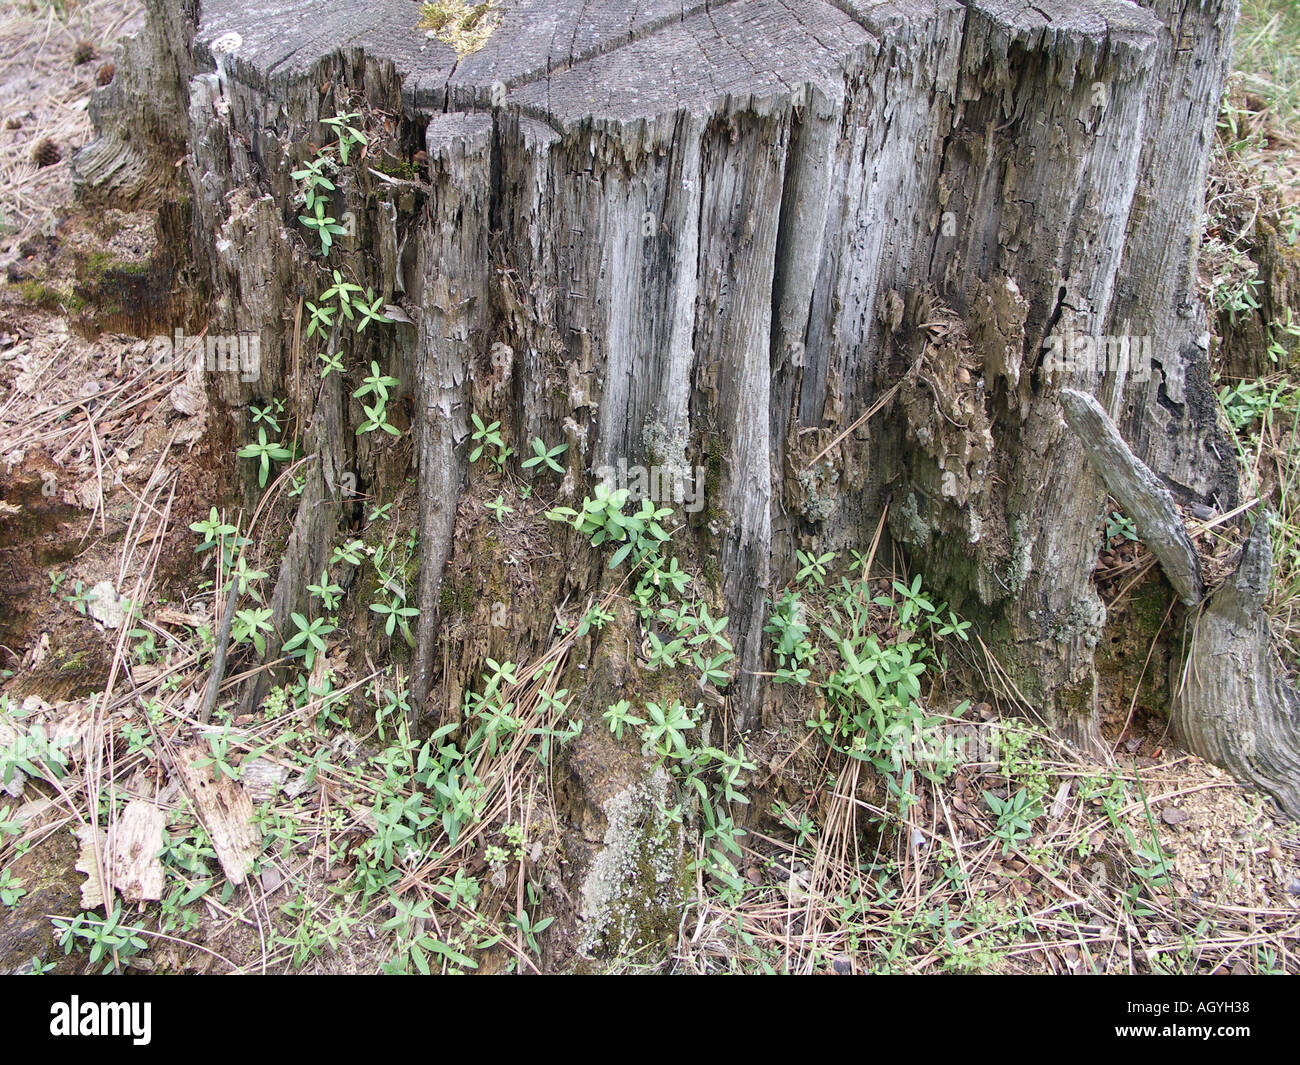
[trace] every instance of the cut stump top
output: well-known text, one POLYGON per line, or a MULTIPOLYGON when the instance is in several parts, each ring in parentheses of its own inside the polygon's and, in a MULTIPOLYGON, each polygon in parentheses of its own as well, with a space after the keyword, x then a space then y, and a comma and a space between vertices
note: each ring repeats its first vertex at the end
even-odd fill
POLYGON ((477 50, 465 54, 420 27, 421 5, 413 0, 290 0, 272 5, 257 0, 216 0, 202 5, 196 52, 242 80, 266 86, 302 75, 328 56, 359 50, 372 59, 391 62, 403 78, 405 101, 413 110, 431 112, 511 104, 562 129, 586 118, 636 120, 675 112, 707 109, 721 97, 787 95, 809 85, 833 97, 843 93, 845 68, 904 37, 922 42, 975 17, 986 21, 992 46, 1058 49, 1068 56, 1109 51, 1121 56, 1148 53, 1160 24, 1148 11, 1127 0, 813 0, 496 0, 485 16, 495 28, 477 50))

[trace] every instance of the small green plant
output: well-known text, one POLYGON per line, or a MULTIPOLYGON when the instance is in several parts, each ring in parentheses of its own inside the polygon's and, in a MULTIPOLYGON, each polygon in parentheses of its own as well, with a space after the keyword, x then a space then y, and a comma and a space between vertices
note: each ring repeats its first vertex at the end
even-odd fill
POLYGON ((654 701, 647 702, 645 709, 647 717, 643 733, 645 747, 661 759, 677 758, 684 759, 690 756, 685 734, 697 726, 702 708, 700 703, 689 709, 679 700, 674 700, 665 707, 654 701))
POLYGON ((0 905, 11 908, 27 893, 20 880, 15 877, 10 869, 0 870, 0 905))
POLYGON ((28 728, 20 721, 13 723, 15 735, 8 745, 0 749, 0 785, 9 788, 20 775, 57 782, 67 776, 70 760, 67 748, 72 741, 71 737, 55 740, 47 739, 43 726, 38 724, 28 728))
POLYGON ((306 210, 313 211, 318 200, 327 198, 322 193, 333 192, 337 189, 326 175, 326 169, 333 165, 327 157, 319 156, 304 163, 302 169, 291 172, 292 179, 304 183, 303 197, 306 210))
POLYGON ((536 937, 553 923, 554 917, 547 917, 540 920, 534 921, 527 910, 523 909, 509 918, 511 925, 517 929, 523 937, 529 948, 536 955, 540 955, 541 950, 536 937))
POLYGON ((197 759, 194 764, 202 767, 211 766, 215 768, 219 777, 225 777, 237 781, 240 777, 239 767, 232 761, 234 746, 228 727, 219 732, 213 731, 206 732, 205 737, 211 756, 197 759))
POLYGON ((352 123, 360 118, 359 113, 354 112, 340 115, 321 120, 323 124, 330 127, 337 134, 340 161, 344 165, 348 165, 350 153, 354 147, 367 145, 368 141, 366 135, 352 123))
MULTIPOLYGON (((383 313, 383 299, 375 296, 372 289, 366 289, 366 299, 356 302, 361 316, 357 326, 357 333, 363 333, 369 323, 390 324, 392 320, 383 313)), ((394 378, 392 382, 395 386, 397 382, 394 378)))
POLYGON ((309 339, 318 333, 323 339, 333 327, 333 317, 337 312, 336 308, 326 306, 322 299, 322 305, 318 305, 309 301, 305 303, 310 315, 306 335, 309 339))
POLYGON ((805 555, 801 563, 811 586, 803 594, 788 587, 773 605, 765 631, 774 636, 775 682, 815 686, 822 692, 806 725, 836 751, 853 760, 867 762, 886 779, 887 790, 900 817, 919 800, 914 788, 917 776, 936 781, 952 770, 951 760, 933 760, 917 753, 930 751, 942 720, 927 713, 922 702, 922 682, 931 668, 946 669, 946 660, 939 642, 950 636, 965 641, 969 623, 960 621, 924 593, 920 579, 890 581, 891 594, 871 596, 867 580, 843 577, 833 586, 828 579, 833 557, 805 555), (814 643, 812 615, 816 618, 822 639, 814 643))
POLYGON ((253 426, 264 423, 269 431, 277 435, 280 431, 279 419, 283 416, 284 408, 284 400, 276 398, 264 407, 260 407, 255 404, 250 404, 249 408, 253 426))
POLYGON ((413 647, 415 642, 409 626, 410 620, 419 616, 418 608, 407 605, 403 596, 393 594, 381 598, 370 604, 370 610, 384 619, 385 634, 392 637, 399 628, 408 645, 413 647))
POLYGON ((986 789, 983 793, 984 801, 997 819, 993 834, 995 838, 1002 842, 1002 854, 1008 854, 1020 842, 1031 837, 1033 830, 1033 821, 1043 815, 1042 806, 1022 787, 1006 798, 1001 798, 986 789))
POLYGON ((345 280, 339 269, 332 269, 332 285, 322 293, 320 298, 322 303, 333 300, 338 303, 338 308, 346 319, 350 321, 354 320, 354 294, 360 294, 363 290, 359 285, 345 280))
POLYGON ((1300 418, 1300 389, 1285 381, 1278 382, 1276 378, 1241 382, 1230 388, 1225 386, 1220 390, 1219 397, 1227 421, 1235 432, 1242 433, 1252 429, 1256 422, 1263 422, 1265 426, 1271 426, 1277 414, 1287 413, 1300 418))
POLYGON ((295 612, 290 615, 297 631, 283 646, 283 652, 287 655, 304 658, 308 671, 313 667, 317 653, 323 653, 328 649, 324 638, 336 631, 336 625, 326 618, 317 618, 309 623, 303 615, 295 612))
POLYGON ((326 214, 326 205, 324 199, 317 199, 314 204, 313 213, 309 215, 301 215, 297 218, 305 227, 314 231, 319 239, 322 255, 327 257, 332 247, 335 236, 342 235, 347 232, 346 228, 340 224, 336 218, 326 214))
POLYGON ((139 927, 122 926, 122 908, 119 900, 106 920, 84 911, 73 918, 53 917, 52 923, 65 954, 88 948, 90 964, 95 965, 107 960, 103 973, 119 972, 128 965, 130 959, 143 952, 149 946, 139 927))
POLYGON ((259 487, 265 487, 269 476, 271 461, 280 462, 292 459, 293 451, 277 443, 267 441, 266 426, 258 426, 258 442, 246 445, 237 452, 238 457, 256 459, 259 464, 259 487))
POLYGON ((364 378, 362 385, 353 394, 354 398, 361 399, 368 395, 374 395, 380 405, 386 405, 390 397, 389 389, 394 388, 400 384, 399 379, 382 373, 377 362, 372 361, 370 365, 371 369, 370 375, 364 378))
POLYGON ((612 732, 617 739, 622 740, 625 728, 632 726, 639 727, 646 723, 644 719, 630 713, 631 705, 627 700, 621 700, 611 705, 602 713, 612 732))
POLYGON ((686 646, 684 639, 676 638, 665 643, 657 633, 652 632, 647 635, 645 650, 647 654, 646 669, 652 672, 662 669, 673 669, 678 663, 679 658, 685 658, 686 646))
POLYGON ((829 552, 818 556, 798 550, 796 554, 801 567, 796 575, 796 583, 803 584, 809 581, 813 582, 819 587, 823 587, 828 570, 826 566, 836 558, 835 553, 829 552))
POLYGON ((76 612, 86 616, 89 602, 93 601, 95 597, 92 593, 86 590, 82 581, 78 578, 74 583, 74 589, 72 593, 63 596, 63 599, 71 604, 76 612))
POLYGON ((327 570, 323 570, 318 584, 308 584, 308 591, 311 596, 320 600, 325 610, 331 613, 336 610, 343 594, 343 589, 330 581, 327 570))
POLYGON ((796 846, 802 848, 812 839, 816 837, 818 830, 817 824, 808 814, 806 810, 796 814, 783 802, 779 800, 773 803, 771 808, 778 821, 794 834, 796 846))
MULTIPOLYGON (((1296 342, 1300 337, 1300 322, 1294 321, 1292 309, 1288 306, 1286 310, 1286 322, 1276 318, 1270 323, 1268 355, 1273 364, 1286 364, 1291 358, 1293 350, 1297 347, 1296 342)), ((1296 214, 1297 224, 1300 224, 1300 211, 1296 214)), ((1293 236, 1291 243, 1296 243, 1293 236)))
POLYGON ((339 547, 335 548, 331 556, 331 566, 343 563, 353 566, 361 566, 366 550, 363 541, 354 539, 339 547))
POLYGON ((362 404, 365 417, 357 430, 358 436, 377 431, 381 431, 392 436, 400 436, 400 430, 389 422, 386 415, 386 407, 382 404, 378 404, 373 407, 362 404))
POLYGON ((1118 537, 1131 542, 1135 542, 1139 539, 1134 522, 1120 511, 1112 510, 1107 514, 1105 536, 1107 544, 1118 537))
POLYGON ((382 374, 377 363, 372 361, 370 375, 363 379, 363 383, 353 394, 354 398, 361 400, 366 417, 357 431, 358 436, 377 429, 394 436, 400 436, 400 431, 388 422, 386 414, 388 401, 390 397, 389 389, 401 384, 399 379, 382 374), (374 396, 374 405, 367 405, 363 399, 368 396, 374 396))
POLYGON ((216 508, 211 506, 208 518, 191 524, 190 529, 203 538, 195 551, 200 553, 220 545, 224 548, 228 537, 234 537, 237 532, 237 527, 226 522, 220 517, 216 508))
POLYGON ((649 558, 659 555, 661 546, 671 539, 660 523, 672 513, 671 508, 656 508, 650 500, 642 499, 640 509, 628 515, 622 512, 630 494, 627 489, 612 489, 603 482, 595 484, 595 495, 584 500, 581 513, 566 507, 557 507, 546 513, 548 520, 569 523, 582 534, 589 537, 592 546, 599 547, 607 541, 619 544, 609 562, 609 568, 614 569, 630 558, 635 566, 649 558))
POLYGON ((504 502, 504 497, 499 494, 494 501, 487 503, 486 507, 494 513, 499 524, 503 523, 506 517, 514 512, 514 508, 511 507, 504 502))
POLYGON ((506 446, 500 434, 501 421, 493 421, 490 425, 486 425, 476 412, 470 416, 474 427, 471 442, 475 444, 470 453, 469 460, 471 464, 476 463, 488 447, 494 447, 498 453, 491 458, 499 470, 503 467, 512 450, 506 446))
MULTIPOLYGON (((269 577, 269 572, 251 568, 247 560, 246 550, 240 550, 233 567, 228 572, 229 578, 237 581, 239 586, 238 594, 243 595, 251 593, 256 598, 260 600, 261 596, 256 587, 256 583, 269 577)), ((241 547, 247 546, 241 543, 241 547)))
POLYGON ((1256 293, 1264 282, 1257 276, 1258 267, 1246 257, 1239 248, 1228 248, 1229 263, 1212 279, 1209 295, 1210 302, 1216 311, 1228 314, 1231 321, 1235 322, 1239 316, 1257 312, 1261 306, 1256 293))
POLYGON ((534 456, 522 462, 522 468, 529 469, 544 464, 548 468, 557 473, 564 474, 564 468, 556 461, 556 457, 567 451, 568 445, 562 444, 548 450, 544 442, 539 438, 535 438, 531 444, 534 456))
POLYGON ((153 739, 151 731, 146 727, 140 727, 129 720, 122 724, 120 731, 122 738, 126 743, 128 755, 151 751, 153 747, 153 739))

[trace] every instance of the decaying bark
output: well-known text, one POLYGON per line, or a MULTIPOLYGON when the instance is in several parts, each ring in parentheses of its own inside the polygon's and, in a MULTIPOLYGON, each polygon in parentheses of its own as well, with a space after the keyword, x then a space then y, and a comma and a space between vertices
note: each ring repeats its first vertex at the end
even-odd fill
MULTIPOLYGON (((497 27, 480 50, 464 55, 417 29, 410 0, 274 4, 217 0, 178 11, 159 7, 140 50, 185 81, 184 114, 166 85, 112 119, 121 126, 182 132, 197 257, 213 297, 212 333, 254 332, 262 342, 259 380, 217 375, 211 387, 232 439, 243 440, 249 400, 285 395, 311 461, 274 603, 280 626, 318 572, 344 510, 343 474, 381 498, 417 474, 421 561, 413 690, 423 708, 441 668, 439 599, 467 474, 471 412, 499 421, 516 452, 533 438, 569 443, 565 487, 579 497, 603 466, 648 465, 702 470, 704 510, 688 515, 690 536, 729 612, 741 669, 729 706, 742 729, 759 721, 766 598, 791 574, 796 550, 864 548, 886 503, 893 540, 1006 660, 1019 686, 1071 740, 1098 743, 1092 653, 1106 614, 1092 586, 1104 489, 1061 419, 1061 385, 1094 395, 1142 459, 1177 496, 1225 508, 1236 502, 1231 450, 1216 425, 1203 318, 1192 291, 1200 198, 1237 0, 807 0, 500 1, 497 27), (323 272, 296 219, 294 171, 326 137, 322 118, 362 109, 371 139, 367 164, 343 168, 331 214, 356 218, 327 263, 402 308, 411 323, 368 333, 346 352, 349 375, 379 359, 412 403, 413 450, 356 435, 360 404, 294 347, 295 325, 323 272), (1044 347, 1073 334, 1152 338, 1152 372, 1045 366, 1044 347), (871 420, 836 440, 895 386, 898 397, 871 420)), ((87 149, 84 181, 111 187, 99 159, 113 144, 87 149)), ((563 590, 585 599, 600 574, 577 566, 563 590)), ((121 136, 147 161, 150 142, 121 136)))

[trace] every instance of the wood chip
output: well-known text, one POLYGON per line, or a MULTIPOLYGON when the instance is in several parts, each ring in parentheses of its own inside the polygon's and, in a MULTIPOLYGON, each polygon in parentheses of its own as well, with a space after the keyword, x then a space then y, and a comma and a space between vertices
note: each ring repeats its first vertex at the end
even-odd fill
POLYGON ((166 824, 166 813, 149 802, 137 800, 129 802, 113 826, 110 852, 111 880, 125 901, 158 901, 162 897, 165 875, 159 855, 163 847, 163 836, 166 824))
POLYGON ((1071 781, 1065 779, 1056 791, 1050 813, 1052 821, 1058 821, 1064 817, 1069 805, 1068 801, 1071 788, 1071 781))
POLYGON ((289 772, 285 767, 274 763, 265 758, 257 758, 240 765, 241 781, 253 801, 260 802, 274 799, 289 778, 289 772))
POLYGON ((203 746, 189 745, 176 750, 176 767, 182 783, 207 831, 227 879, 236 886, 244 882, 250 867, 260 852, 260 843, 253 824, 254 808, 245 789, 238 783, 223 775, 214 781, 210 754, 203 746))
POLYGON ((103 854, 106 848, 107 838, 106 833, 96 825, 82 825, 76 832, 76 836, 81 845, 81 851, 73 868, 87 876, 87 881, 81 885, 81 904, 83 911, 104 907, 104 886, 101 881, 96 854, 103 854))

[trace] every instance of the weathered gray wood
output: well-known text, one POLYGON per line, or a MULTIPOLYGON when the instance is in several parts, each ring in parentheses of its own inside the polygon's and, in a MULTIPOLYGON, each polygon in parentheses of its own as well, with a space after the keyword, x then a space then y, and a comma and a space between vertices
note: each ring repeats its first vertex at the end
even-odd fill
POLYGON ((1200 603, 1203 591, 1198 553, 1187 532, 1172 495, 1134 454, 1119 434, 1118 429, 1094 397, 1069 388, 1061 390, 1061 398, 1066 421, 1083 446, 1093 468, 1134 523, 1139 537, 1160 562, 1163 572, 1184 603, 1192 607, 1200 603))
POLYGON ((1123 258, 1103 332, 1155 338, 1159 345, 1149 379, 1106 390, 1103 397, 1135 452, 1182 498, 1226 513, 1239 503, 1235 448, 1219 426, 1217 397, 1210 381, 1208 324, 1196 287, 1200 226, 1210 154, 1231 53, 1230 38, 1238 16, 1239 0, 1140 0, 1160 23, 1153 63, 1156 76, 1141 125, 1139 180, 1122 245, 1123 258))
POLYGON ((1203 609, 1188 620, 1187 651, 1181 675, 1173 679, 1172 721, 1176 738, 1186 749, 1230 770, 1236 778, 1270 793, 1286 816, 1300 819, 1300 694, 1288 683, 1286 670, 1272 645, 1268 620, 1263 608, 1272 575, 1272 553, 1268 513, 1260 512, 1234 576, 1209 598, 1203 609))
POLYGON ((1170 493, 1132 452, 1095 398, 1068 388, 1060 392, 1065 417, 1106 487, 1133 520, 1140 538, 1149 547, 1184 604, 1197 609, 1189 616, 1183 669, 1174 682, 1171 718, 1178 741, 1188 750, 1230 770, 1240 781, 1270 793, 1286 816, 1300 816, 1300 698, 1286 680, 1286 672, 1272 644, 1270 627, 1264 606, 1273 570, 1268 514, 1259 515, 1234 575, 1202 605, 1203 588, 1198 555, 1170 493))
POLYGON ((97 134, 96 139, 76 153, 72 162, 73 178, 84 196, 146 198, 170 185, 177 161, 183 157, 188 139, 186 107, 190 80, 196 72, 191 50, 199 18, 197 0, 144 0, 148 15, 144 29, 119 47, 112 81, 92 94, 88 112, 97 134))
MULTIPOLYGON (((410 3, 256 6, 244 0, 216 0, 195 13, 192 42, 172 49, 194 57, 188 127, 198 253, 207 259, 226 328, 259 330, 270 383, 287 379, 286 313, 310 256, 282 220, 294 188, 287 176, 347 83, 412 129, 436 119, 441 146, 429 159, 449 190, 504 175, 473 201, 506 236, 495 264, 527 280, 524 316, 511 333, 515 429, 580 443, 579 476, 615 459, 699 462, 705 449, 715 452, 708 515, 694 530, 717 557, 746 668, 757 666, 764 599, 800 548, 856 546, 891 494, 891 531, 961 610, 992 615, 991 636, 1050 715, 1091 742, 1091 648, 1105 614, 1090 585, 1099 494, 1060 422, 1053 381, 1039 367, 1041 345, 1064 329, 1118 318, 1184 343, 1168 317, 1190 301, 1188 254, 1233 5, 1162 1, 1149 9, 1120 0, 828 2, 501 4, 501 23, 482 50, 465 57, 414 29, 410 3), (969 388, 916 377, 907 420, 879 418, 803 469, 911 363, 925 286, 959 319, 970 345, 969 388), (1181 191, 1153 234, 1151 170, 1181 191), (1170 43, 1192 25, 1208 32, 1191 57, 1170 43), (493 150, 452 148, 455 137, 489 137, 493 150), (259 284, 239 275, 276 263, 259 284), (945 415, 969 409, 965 432, 945 415), (490 129, 453 115, 475 111, 490 129)), ((435 602, 459 487, 470 362, 493 342, 491 321, 475 318, 450 354, 436 323, 418 318, 393 353, 419 392, 422 469, 440 498, 436 517, 426 501, 422 603, 435 602)), ((1202 499, 1223 479, 1206 410, 1185 398, 1210 395, 1205 365, 1163 345, 1157 359, 1168 403, 1156 404, 1148 384, 1096 375, 1071 382, 1098 393, 1160 475, 1202 499), (1145 410, 1165 427, 1157 436, 1133 422, 1145 410)), ((349 179, 342 205, 361 210, 357 241, 342 249, 349 271, 385 293, 417 295, 433 275, 472 292, 485 283, 468 258, 444 262, 435 195, 415 216, 375 182, 349 179)), ((432 619, 421 621, 419 689, 431 667, 432 619)), ((251 389, 219 381, 224 408, 238 411, 251 389)))
POLYGON ((417 423, 420 480, 419 517, 423 553, 418 592, 419 615, 413 682, 414 705, 423 706, 429 694, 438 632, 438 602, 443 569, 450 554, 456 511, 465 476, 465 442, 470 434, 470 416, 463 398, 475 359, 475 344, 488 332, 489 278, 488 220, 491 192, 492 121, 487 115, 452 115, 437 117, 429 125, 425 141, 431 175, 429 225, 422 230, 417 254, 422 262, 438 264, 436 271, 420 278, 420 288, 413 291, 413 301, 421 310, 417 388, 422 414, 417 423))
MULTIPOLYGON (((459 327, 421 296, 431 279, 466 292, 485 292, 486 237, 449 233, 440 208, 470 189, 471 210, 505 237, 493 264, 526 280, 525 308, 511 335, 515 436, 573 437, 579 478, 616 460, 697 465, 711 453, 708 516, 693 531, 716 558, 746 670, 758 667, 765 598, 801 548, 858 546, 890 494, 892 532, 961 610, 992 613, 991 637, 1050 716, 1091 743, 1091 650, 1104 614, 1090 584, 1096 545, 1085 535, 1102 503, 1060 422, 1052 384, 1037 367, 1042 343, 1081 316, 1103 322, 1116 299, 1155 322, 1185 262, 1172 252, 1149 299, 1119 277, 1127 245, 1146 234, 1133 215, 1152 146, 1136 134, 1154 114, 1170 139, 1191 78, 1209 94, 1193 125, 1213 106, 1213 78, 1178 58, 1172 75, 1156 64, 1177 18, 1230 22, 1230 12, 1200 5, 1150 12, 1125 0, 824 2, 501 3, 501 23, 482 50, 465 57, 414 29, 410 3, 256 6, 244 0, 215 0, 196 11, 192 41, 172 49, 194 57, 187 127, 198 254, 207 261, 223 329, 259 331, 265 363, 261 390, 289 377, 286 311, 311 258, 283 221, 294 188, 287 176, 348 83, 411 130, 427 123, 433 190, 415 215, 392 185, 348 176, 339 198, 359 215, 358 238, 341 249, 348 272, 386 294, 415 296, 430 308, 389 352, 417 393, 425 562, 420 603, 436 603, 460 488, 471 363, 495 340, 492 321, 477 310, 459 327), (973 353, 964 390, 914 374, 907 419, 876 419, 806 470, 804 464, 868 408, 912 359, 925 286, 959 318, 973 353)), ((340 397, 333 468, 369 475, 367 445, 348 447, 351 413, 340 397)), ((423 618, 415 673, 420 694, 428 688, 435 618, 423 618)), ((1105 393, 1116 418, 1133 386, 1098 376, 1074 383, 1105 393)), ((221 407, 237 414, 254 388, 220 380, 221 407)), ((1177 152, 1187 188, 1204 166, 1205 144, 1177 152)), ((1178 249, 1191 242, 1195 219, 1185 210, 1170 217, 1178 249)), ((758 704, 752 681, 734 702, 748 725, 758 704)), ((1189 484, 1197 465, 1181 451, 1175 480, 1189 484)), ((1208 389, 1203 366, 1179 377, 1208 389)), ((145 98, 170 115, 168 95, 145 98)))

